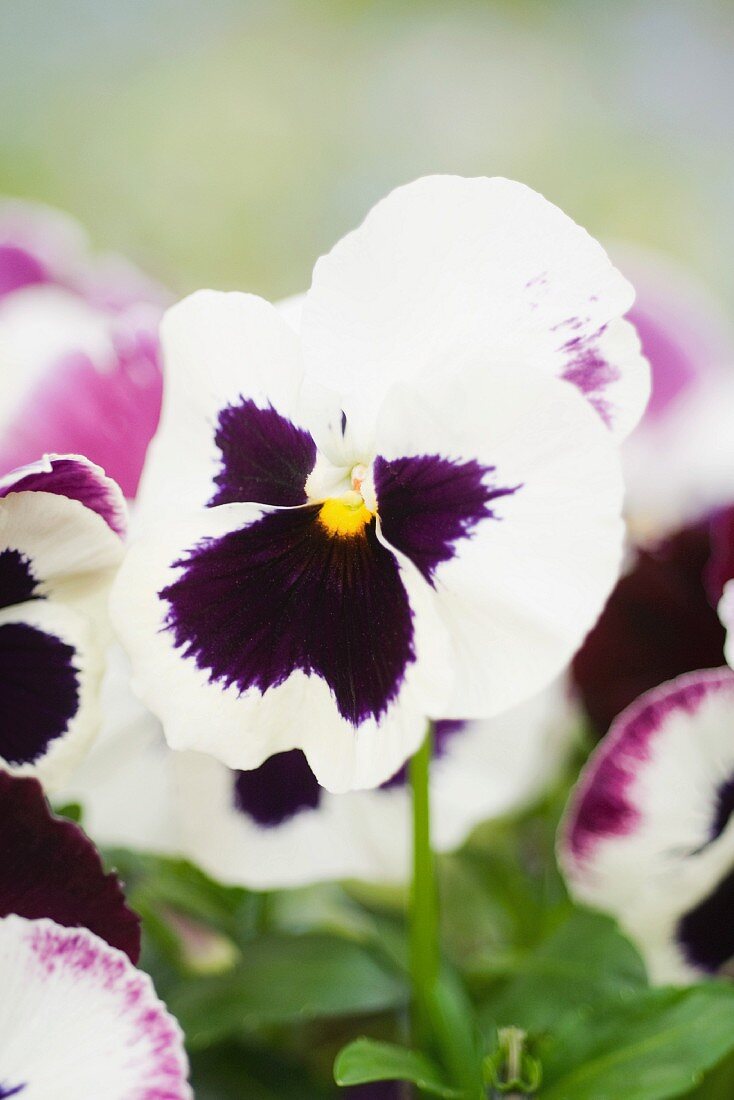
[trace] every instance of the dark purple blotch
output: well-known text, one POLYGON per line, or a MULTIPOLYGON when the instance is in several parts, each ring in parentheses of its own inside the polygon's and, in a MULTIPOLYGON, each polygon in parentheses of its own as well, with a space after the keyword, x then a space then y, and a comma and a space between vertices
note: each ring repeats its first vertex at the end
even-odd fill
MULTIPOLYGON (((466 722, 461 720, 440 720, 435 723, 433 737, 433 759, 439 759, 444 755, 455 735, 463 730, 466 726, 466 722)), ((393 776, 382 784, 380 789, 390 789, 407 785, 408 779, 408 772, 409 766, 406 761, 393 776)))
POLYGON ((282 824, 304 810, 317 808, 320 802, 322 790, 301 750, 296 749, 273 755, 258 768, 248 771, 235 771, 233 780, 234 802, 236 809, 252 818, 259 826, 270 827, 282 824))
POLYGON ((714 974, 734 957, 734 869, 718 883, 710 894, 679 920, 676 932, 676 938, 688 962, 700 969, 714 974))
POLYGON ((79 707, 79 683, 75 649, 54 635, 23 622, 11 622, 0 625, 0 756, 13 765, 33 762, 44 755, 53 741, 66 732, 79 707))
POLYGON ((378 542, 373 520, 357 535, 345 537, 332 534, 319 522, 319 505, 270 513, 247 527, 201 543, 174 564, 183 570, 177 580, 158 594, 169 606, 165 621, 183 655, 209 674, 212 682, 244 692, 254 688, 262 693, 285 682, 295 670, 321 677, 329 686, 341 716, 355 726, 371 718, 380 719, 398 694, 408 666, 415 660, 412 613, 395 556, 378 542))
POLYGON ((33 778, 12 776, 0 771, 0 917, 16 914, 31 920, 47 918, 65 927, 84 927, 125 953, 136 963, 140 953, 140 919, 126 904, 120 882, 114 873, 105 873, 98 852, 79 826, 52 813, 47 803, 40 783, 33 778))
POLYGON ((30 562, 26 556, 16 549, 6 548, 0 552, 0 608, 10 607, 38 597, 37 592, 37 581, 33 573, 30 562))
POLYGON ((6 1100, 19 1094, 26 1088, 26 1084, 22 1083, 14 1086, 6 1085, 0 1082, 0 1100, 6 1100))
POLYGON ((214 480, 218 489, 208 504, 214 506, 230 503, 247 502, 287 507, 306 503, 305 481, 316 463, 316 446, 310 434, 296 426, 270 406, 259 408, 253 401, 242 398, 238 404, 228 406, 220 411, 214 440, 221 454, 220 469, 214 480))
POLYGON ((730 778, 720 785, 716 793, 716 802, 710 834, 710 842, 716 840, 724 831, 734 811, 734 776, 730 778))
POLYGON ((474 460, 455 461, 436 455, 423 455, 386 460, 378 456, 374 463, 374 481, 383 534, 388 543, 410 558, 428 582, 432 583, 438 566, 454 557, 458 540, 469 537, 481 520, 497 518, 490 505, 493 501, 516 492, 519 487, 499 487, 487 484, 485 479, 494 472, 494 468, 482 466, 474 460))

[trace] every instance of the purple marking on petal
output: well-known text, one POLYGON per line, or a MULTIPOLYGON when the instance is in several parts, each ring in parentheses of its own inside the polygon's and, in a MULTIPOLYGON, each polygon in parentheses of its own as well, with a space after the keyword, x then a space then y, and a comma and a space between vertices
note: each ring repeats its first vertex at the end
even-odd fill
POLYGON ((27 1087, 26 1083, 22 1083, 14 1086, 7 1085, 0 1082, 0 1100, 6 1100, 19 1094, 27 1087))
POLYGON ((9 244, 0 244, 0 298, 15 291, 29 286, 42 284, 49 281, 48 273, 38 258, 23 248, 9 244))
POLYGON ((0 624, 0 756, 13 765, 33 762, 45 754, 53 741, 66 732, 79 707, 79 684, 75 650, 57 637, 22 621, 0 624))
POLYGON ((734 812, 734 776, 730 778, 720 785, 716 795, 716 805, 710 833, 710 842, 714 841, 722 834, 734 812))
POLYGON ((618 583, 597 623, 574 660, 572 669, 575 685, 596 733, 600 736, 605 733, 613 719, 646 691, 685 673, 724 665, 725 631, 707 595, 702 578, 710 552, 708 524, 704 523, 682 530, 655 546, 638 551, 635 565, 618 583))
MULTIPOLYGON (((605 360, 599 346, 599 342, 605 330, 606 325, 595 333, 585 336, 579 335, 569 338, 563 345, 561 350, 567 355, 568 363, 561 377, 577 387, 595 409, 608 427, 611 421, 611 412, 609 404, 604 395, 604 391, 621 377, 619 368, 605 360)), ((563 323, 563 327, 572 331, 583 329, 585 322, 574 318, 563 323)))
POLYGON ((437 566, 455 557, 457 541, 471 536, 475 528, 482 520, 498 518, 489 504, 493 501, 515 493, 520 486, 500 487, 486 484, 485 478, 495 472, 495 467, 483 467, 476 461, 455 461, 436 455, 423 455, 386 460, 378 456, 374 463, 374 480, 383 534, 388 543, 409 557, 428 582, 432 584, 437 566))
POLYGON ((734 875, 733 869, 717 884, 709 895, 679 920, 676 932, 676 938, 688 962, 699 969, 713 974, 734 957, 734 875))
POLYGON ((270 827, 280 825, 304 810, 317 808, 320 802, 322 790, 301 750, 296 749, 273 755, 258 768, 246 771, 234 771, 234 802, 236 809, 254 820, 259 826, 270 827))
POLYGON ((680 334, 675 328, 675 318, 668 319, 673 323, 666 326, 654 313, 647 312, 638 300, 628 315, 628 320, 634 324, 641 342, 642 352, 650 363, 652 382, 650 398, 645 413, 645 420, 654 421, 665 415, 682 394, 697 382, 701 375, 701 366, 689 353, 691 349, 679 338, 680 334))
POLYGON ((83 926, 124 952, 136 963, 140 953, 140 918, 126 905, 120 882, 114 873, 106 874, 94 845, 76 824, 52 814, 37 779, 16 777, 0 771, 0 841, 3 857, 0 861, 0 917, 16 914, 31 920, 46 917, 65 927, 83 926))
POLYGON ((73 352, 49 368, 45 376, 27 395, 4 432, 0 447, 0 473, 35 461, 42 453, 75 454, 84 455, 104 469, 119 485, 125 497, 132 499, 136 493, 148 445, 157 427, 161 408, 162 380, 157 333, 153 327, 142 325, 137 327, 126 321, 112 332, 113 354, 109 363, 97 364, 85 353, 73 352))
POLYGON ((31 599, 39 598, 36 593, 37 582, 28 559, 16 549, 6 548, 0 552, 0 608, 4 608, 25 602, 31 599))
POLYGON ((226 686, 235 685, 242 693, 254 687, 262 693, 283 683, 296 670, 323 678, 330 688, 341 716, 356 726, 370 718, 380 719, 398 694, 408 665, 414 661, 412 612, 395 557, 377 539, 372 521, 358 536, 346 537, 331 534, 319 521, 319 506, 270 513, 246 528, 203 542, 174 564, 184 570, 178 579, 158 595, 170 605, 165 622, 182 654, 210 673, 210 681, 226 686))
POLYGON ((50 470, 31 470, 25 474, 19 469, 17 479, 0 488, 0 498, 13 493, 31 491, 44 492, 63 496, 80 502, 86 507, 100 515, 115 533, 122 536, 126 527, 124 506, 115 484, 88 463, 67 457, 55 457, 49 460, 50 470))
MULTIPOLYGON (((464 730, 467 723, 462 720, 440 720, 435 723, 433 745, 433 759, 439 759, 445 754, 454 736, 464 730)), ((395 774, 381 785, 379 789, 391 789, 407 785, 408 778, 408 764, 404 763, 395 774)))
POLYGON ((588 860, 599 841, 610 837, 627 835, 635 830, 641 819, 641 809, 633 799, 631 789, 640 772, 649 761, 655 738, 664 731, 666 721, 677 711, 693 715, 710 694, 723 688, 734 689, 734 673, 726 670, 707 673, 693 673, 647 693, 617 718, 607 736, 597 749, 578 787, 572 809, 566 842, 576 860, 583 862, 588 860))
POLYGON ((218 488, 209 505, 214 506, 228 503, 247 502, 278 506, 296 506, 306 503, 305 482, 316 461, 316 446, 310 434, 296 426, 270 406, 262 410, 253 401, 242 398, 240 404, 227 406, 219 412, 215 441, 221 453, 221 468, 214 480, 218 488))

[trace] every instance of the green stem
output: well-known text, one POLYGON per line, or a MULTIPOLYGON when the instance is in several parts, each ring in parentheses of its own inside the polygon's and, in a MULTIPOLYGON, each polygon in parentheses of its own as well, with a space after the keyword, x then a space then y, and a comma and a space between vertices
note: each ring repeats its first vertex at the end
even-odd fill
POLYGON ((433 748, 433 725, 429 724, 425 741, 410 761, 410 775, 413 811, 413 876, 410 912, 410 968, 413 1000, 412 1007, 412 1021, 413 1039, 418 1049, 430 1047, 432 1006, 439 972, 439 920, 435 864, 430 832, 430 767, 433 748))

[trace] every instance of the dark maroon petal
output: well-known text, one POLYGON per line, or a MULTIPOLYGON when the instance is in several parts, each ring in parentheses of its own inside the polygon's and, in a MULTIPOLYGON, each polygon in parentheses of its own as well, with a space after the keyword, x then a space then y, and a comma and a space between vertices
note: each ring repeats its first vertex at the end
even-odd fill
POLYGON ((496 517, 489 506, 492 501, 515 492, 518 487, 504 488, 486 484, 485 478, 495 472, 493 467, 484 467, 472 460, 466 462, 452 461, 436 454, 399 458, 389 461, 379 457, 374 462, 374 480, 383 535, 390 544, 410 558, 428 581, 432 582, 437 567, 455 556, 457 541, 470 536, 480 520, 496 517))
POLYGON ((86 462, 72 457, 58 456, 49 459, 49 468, 45 470, 14 471, 18 475, 0 489, 0 498, 13 493, 31 491, 44 492, 62 496, 78 501, 101 516, 116 534, 123 535, 125 531, 125 515, 124 506, 117 486, 97 469, 86 462))
POLYGON ((715 607, 721 598, 725 584, 734 578, 734 507, 729 507, 722 510, 712 517, 710 525, 711 552, 705 573, 706 586, 712 603, 715 607))
POLYGON ((44 267, 36 257, 24 249, 10 244, 0 245, 0 297, 26 287, 41 284, 48 281, 48 275, 44 267))
POLYGON ((322 791, 302 751, 296 749, 273 755, 258 768, 248 771, 237 771, 233 773, 234 803, 237 809, 250 817, 258 824, 265 827, 277 826, 290 819, 303 810, 318 808, 322 791))
POLYGON ((709 527, 704 523, 683 530, 653 549, 639 551, 633 569, 619 581, 600 618, 573 663, 573 677, 582 702, 597 733, 604 734, 615 716, 646 691, 686 672, 722 666, 725 662, 723 652, 725 633, 705 590, 703 576, 709 554, 709 527))
POLYGON ((676 937, 687 960, 696 967, 714 973, 734 957, 734 869, 720 881, 709 895, 680 919, 676 932, 676 937))
POLYGON ((0 608, 12 606, 37 597, 36 592, 37 582, 28 559, 16 549, 6 548, 0 552, 0 608))
POLYGON ((204 542, 174 564, 183 568, 183 575, 159 594, 169 605, 166 623, 183 655, 210 672, 210 680, 226 686, 234 684, 242 692, 255 688, 262 692, 281 684, 296 670, 323 678, 330 687, 342 717, 356 725, 370 718, 380 719, 399 692, 408 665, 414 660, 412 613, 395 557, 378 542, 372 520, 360 534, 348 538, 332 534, 319 520, 319 506, 270 513, 248 527, 204 542))
POLYGON ((79 684, 75 650, 56 636, 23 622, 0 624, 0 756, 10 764, 17 765, 33 762, 44 755, 52 742, 66 732, 79 707, 79 684))
POLYGON ((209 506, 239 502, 248 502, 278 506, 297 506, 306 502, 305 482, 316 461, 316 446, 309 433, 300 429, 270 406, 263 409, 243 398, 239 404, 226 407, 219 414, 215 441, 221 453, 221 470, 215 478, 217 490, 209 506))
MULTIPOLYGON (((596 410, 607 425, 611 424, 611 413, 605 392, 610 385, 619 380, 620 376, 619 368, 607 361, 601 352, 600 341, 605 331, 605 327, 590 336, 571 335, 563 346, 568 362, 562 375, 563 379, 576 386, 596 410)), ((582 327, 580 322, 568 321, 566 324, 572 332, 575 325, 582 327)))
MULTIPOLYGON (((435 723, 433 742, 433 758, 438 759, 444 755, 455 735, 465 728, 467 722, 459 720, 440 720, 435 723)), ((380 789, 390 789, 396 787, 405 786, 408 780, 408 764, 406 763, 389 779, 382 784, 380 789)))
POLYGON ((51 814, 40 784, 35 779, 15 777, 0 771, 0 917, 15 914, 31 919, 47 917, 66 927, 85 927, 128 955, 135 964, 140 954, 140 919, 126 904, 120 882, 114 874, 105 874, 99 854, 79 826, 51 814))

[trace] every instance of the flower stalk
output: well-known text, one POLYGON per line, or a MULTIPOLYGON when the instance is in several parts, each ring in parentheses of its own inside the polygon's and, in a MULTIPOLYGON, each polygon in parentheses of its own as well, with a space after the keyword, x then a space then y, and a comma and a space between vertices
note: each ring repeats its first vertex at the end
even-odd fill
POLYGON ((418 1048, 431 1044, 431 1007, 434 1000, 439 972, 439 914, 434 851, 431 842, 430 809, 430 767, 433 748, 434 731, 433 724, 429 723, 425 741, 410 761, 410 778, 413 812, 413 874, 410 904, 410 969, 412 988, 412 1022, 413 1040, 418 1048))

